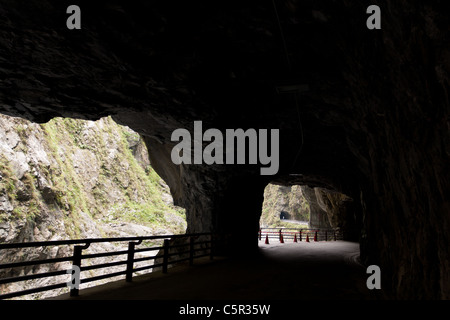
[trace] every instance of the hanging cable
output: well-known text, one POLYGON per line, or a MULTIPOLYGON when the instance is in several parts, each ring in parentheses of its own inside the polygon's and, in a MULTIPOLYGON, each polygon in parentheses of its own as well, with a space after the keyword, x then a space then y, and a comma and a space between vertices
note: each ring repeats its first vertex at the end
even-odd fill
POLYGON ((298 118, 299 122, 299 126, 301 135, 301 144, 294 159, 291 170, 292 169, 293 169, 302 151, 304 142, 303 128, 301 120, 299 103, 298 98, 298 93, 295 93, 294 95, 298 118))
MULTIPOLYGON (((272 0, 272 2, 277 20, 283 46, 283 48, 286 58, 288 68, 288 72, 290 72, 292 68, 292 67, 288 52, 287 45, 283 30, 279 16, 277 7, 275 1, 276 0, 272 0)), ((300 108, 298 98, 298 92, 294 92, 295 103, 299 124, 300 131, 301 137, 301 144, 292 164, 291 170, 292 169, 293 169, 300 155, 303 148, 304 140, 303 132, 303 128, 301 120, 300 108)))
POLYGON ((279 16, 277 7, 275 1, 276 0, 272 0, 272 2, 277 20, 283 46, 284 51, 286 58, 288 67, 288 71, 290 71, 291 67, 291 64, 290 59, 288 53, 287 46, 284 34, 279 16))

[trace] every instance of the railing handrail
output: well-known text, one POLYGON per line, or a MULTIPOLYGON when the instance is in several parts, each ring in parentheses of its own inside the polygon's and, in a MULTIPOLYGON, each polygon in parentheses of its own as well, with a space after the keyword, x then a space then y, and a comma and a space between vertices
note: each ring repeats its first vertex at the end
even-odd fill
POLYGON ((88 244, 106 242, 119 242, 128 241, 143 240, 141 241, 150 240, 171 238, 180 238, 194 236, 210 235, 213 233, 201 233, 183 234, 169 235, 147 236, 128 237, 106 238, 90 238, 84 239, 62 240, 41 241, 35 242, 11 243, 6 243, 0 244, 0 249, 6 249, 23 248, 30 247, 53 246, 65 245, 82 244, 88 244))

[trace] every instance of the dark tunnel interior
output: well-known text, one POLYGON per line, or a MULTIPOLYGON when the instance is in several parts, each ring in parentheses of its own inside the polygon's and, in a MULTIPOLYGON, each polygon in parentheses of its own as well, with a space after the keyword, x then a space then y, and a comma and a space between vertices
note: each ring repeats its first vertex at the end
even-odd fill
MULTIPOLYGON (((360 243, 361 264, 381 266, 384 289, 393 299, 450 299, 449 233, 450 229, 449 173, 450 137, 450 65, 449 18, 442 1, 374 1, 382 9, 382 30, 370 30, 366 27, 367 1, 210 1, 78 1, 83 15, 81 29, 72 31, 66 27, 68 1, 31 0, 26 3, 2 0, 0 4, 0 112, 40 123, 59 117, 95 120, 107 115, 138 132, 146 143, 153 168, 167 182, 176 205, 186 208, 187 233, 202 232, 232 233, 229 251, 246 253, 259 249, 257 237, 265 187, 269 184, 309 186, 310 194, 327 209, 329 223, 344 230, 345 240, 360 243), (205 163, 205 152, 201 163, 175 164, 171 155, 178 142, 171 136, 178 128, 194 133, 196 121, 202 121, 202 130, 214 129, 216 153, 224 146, 217 141, 217 133, 232 129, 255 130, 259 141, 255 163, 250 163, 251 145, 247 150, 246 163, 205 163), (271 143, 266 155, 278 149, 278 165, 275 174, 263 175, 262 134, 265 129, 269 141, 271 130, 278 130, 278 145, 271 143)), ((212 139, 197 143, 192 135, 192 158, 196 146, 204 151, 212 139)))

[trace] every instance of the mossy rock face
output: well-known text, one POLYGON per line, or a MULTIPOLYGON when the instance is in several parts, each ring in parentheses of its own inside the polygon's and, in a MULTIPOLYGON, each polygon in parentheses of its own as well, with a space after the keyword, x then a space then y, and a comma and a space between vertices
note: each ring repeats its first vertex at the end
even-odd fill
POLYGON ((263 207, 260 222, 260 226, 271 227, 293 227, 297 228, 300 227, 298 224, 286 222, 280 219, 281 212, 285 212, 290 219, 300 221, 309 221, 309 204, 303 195, 300 186, 282 186, 270 184, 265 189, 263 207))

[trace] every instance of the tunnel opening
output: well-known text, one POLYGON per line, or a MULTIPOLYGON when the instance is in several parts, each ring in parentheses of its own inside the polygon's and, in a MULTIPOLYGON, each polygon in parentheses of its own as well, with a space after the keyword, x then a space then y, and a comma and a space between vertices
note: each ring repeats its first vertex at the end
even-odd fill
POLYGON ((278 178, 265 187, 263 208, 260 220, 260 229, 258 245, 259 255, 256 259, 274 272, 291 272, 292 278, 277 277, 278 281, 283 282, 283 286, 279 286, 280 296, 297 296, 304 299, 325 299, 339 296, 344 299, 378 299, 380 295, 367 289, 366 282, 365 268, 361 261, 360 241, 361 225, 355 221, 355 216, 362 213, 357 213, 352 198, 345 194, 329 188, 300 184, 297 178, 289 182, 287 177, 281 184, 278 178), (298 220, 291 219, 286 221, 286 217, 297 217, 298 220), (295 291, 291 288, 296 286, 301 293, 295 291))
POLYGON ((361 221, 361 214, 360 210, 351 197, 345 194, 329 188, 321 187, 311 187, 307 185, 295 184, 291 184, 288 182, 280 183, 280 178, 274 183, 269 183, 264 190, 264 200, 259 223, 261 228, 275 228, 279 227, 292 228, 311 228, 324 229, 328 228, 338 229, 342 232, 343 238, 346 240, 359 242, 362 228, 361 221))

